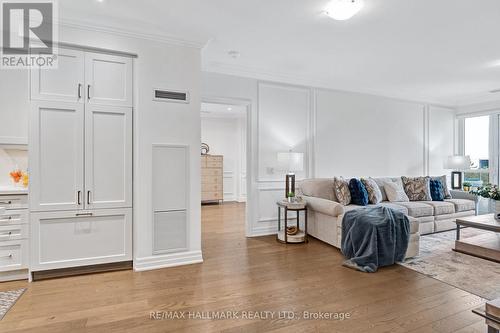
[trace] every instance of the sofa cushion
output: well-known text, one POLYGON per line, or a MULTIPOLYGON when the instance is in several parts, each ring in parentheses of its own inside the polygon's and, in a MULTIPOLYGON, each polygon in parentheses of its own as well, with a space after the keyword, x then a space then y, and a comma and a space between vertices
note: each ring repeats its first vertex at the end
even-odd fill
POLYGON ((432 177, 430 178, 437 180, 441 180, 441 184, 442 182, 445 198, 446 199, 451 199, 452 197, 452 196, 448 187, 447 183, 447 179, 446 175, 442 175, 444 176, 432 177))
POLYGON ((475 210, 475 202, 471 200, 463 199, 445 199, 445 202, 450 202, 454 204, 455 206, 455 211, 458 212, 466 211, 475 210))
POLYGON ((349 189, 351 196, 351 203, 357 205, 364 206, 368 205, 369 202, 368 197, 368 193, 365 187, 361 181, 357 179, 353 178, 349 181, 349 189))
POLYGON ((361 180, 366 189, 368 193, 369 202, 372 204, 377 204, 381 202, 382 200, 382 194, 380 189, 376 182, 371 178, 367 178, 369 179, 362 178, 361 180))
POLYGON ((441 180, 437 179, 430 179, 430 190, 431 196, 433 201, 443 201, 445 197, 444 188, 441 180))
POLYGON ((393 209, 400 212, 405 213, 403 214, 408 215, 408 210, 406 207, 399 205, 396 204, 398 203, 393 203, 385 201, 378 204, 378 205, 393 209))
POLYGON ((382 195, 382 201, 388 201, 388 198, 384 188, 385 183, 388 182, 394 182, 398 183, 402 185, 402 182, 400 177, 391 178, 387 177, 383 177, 379 178, 372 178, 376 183, 378 185, 382 195))
POLYGON ((345 206, 350 204, 351 200, 351 196, 349 188, 348 182, 342 178, 339 178, 335 177, 334 180, 334 192, 338 202, 345 206))
POLYGON ((337 202, 317 197, 303 196, 303 199, 307 202, 308 210, 316 211, 323 214, 331 216, 336 217, 344 213, 344 206, 343 206, 337 202))
POLYGON ((312 197, 316 197, 332 201, 337 201, 334 191, 334 179, 307 179, 300 182, 300 188, 303 195, 312 197))
POLYGON ((427 216, 432 217, 434 213, 434 208, 431 206, 427 204, 419 202, 397 202, 393 203, 399 205, 406 207, 408 210, 408 215, 416 218, 421 217, 427 216))
POLYGON ((455 213, 455 206, 453 203, 444 201, 426 201, 422 203, 424 203, 430 205, 434 208, 434 215, 436 216, 440 215, 453 214, 455 213))
POLYGON ((387 195, 388 200, 391 202, 407 202, 410 200, 409 199, 404 190, 401 184, 394 182, 387 182, 384 184, 384 188, 387 195))
POLYGON ((404 189, 410 201, 427 201, 432 200, 429 183, 430 183, 430 177, 404 177, 403 175, 402 180, 404 189))

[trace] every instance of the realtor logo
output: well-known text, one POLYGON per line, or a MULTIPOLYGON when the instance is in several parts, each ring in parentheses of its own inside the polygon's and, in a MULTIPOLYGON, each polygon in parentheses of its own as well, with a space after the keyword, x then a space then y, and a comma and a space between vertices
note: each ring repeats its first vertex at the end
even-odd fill
POLYGON ((45 0, 25 2, 16 0, 5 0, 1 3, 2 35, 2 50, 0 67, 4 69, 9 68, 29 68, 34 67, 51 68, 55 68, 57 58, 54 51, 57 44, 57 29, 54 23, 56 20, 56 3, 52 0, 45 0))

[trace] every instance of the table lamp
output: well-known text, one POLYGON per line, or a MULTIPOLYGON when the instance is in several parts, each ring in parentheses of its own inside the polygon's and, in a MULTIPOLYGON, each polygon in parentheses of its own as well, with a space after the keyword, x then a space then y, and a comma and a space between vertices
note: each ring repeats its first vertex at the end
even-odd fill
POLYGON ((289 193, 293 193, 293 196, 295 196, 295 172, 302 171, 303 167, 304 153, 297 153, 290 151, 288 152, 282 152, 278 153, 277 157, 278 163, 284 168, 282 169, 287 171, 286 176, 285 196, 286 198, 290 197, 289 193))
POLYGON ((462 174, 464 170, 470 169, 471 161, 470 156, 456 155, 451 155, 450 157, 449 155, 445 164, 445 168, 453 170, 451 174, 452 178, 451 187, 456 190, 462 188, 462 174))

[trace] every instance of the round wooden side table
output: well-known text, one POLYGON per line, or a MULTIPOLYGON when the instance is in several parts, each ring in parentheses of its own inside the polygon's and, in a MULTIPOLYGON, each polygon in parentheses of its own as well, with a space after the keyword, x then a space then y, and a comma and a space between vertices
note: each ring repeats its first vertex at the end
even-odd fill
POLYGON ((277 201, 278 211, 278 232, 276 238, 278 242, 288 244, 308 243, 307 226, 307 205, 305 201, 293 202, 288 202, 286 199, 281 201, 277 201), (288 211, 296 211, 296 226, 298 230, 297 234, 292 235, 288 235, 286 231, 288 227, 288 211), (300 213, 302 210, 304 213, 304 230, 300 230, 300 213), (281 229, 281 210, 284 209, 284 229, 281 229))

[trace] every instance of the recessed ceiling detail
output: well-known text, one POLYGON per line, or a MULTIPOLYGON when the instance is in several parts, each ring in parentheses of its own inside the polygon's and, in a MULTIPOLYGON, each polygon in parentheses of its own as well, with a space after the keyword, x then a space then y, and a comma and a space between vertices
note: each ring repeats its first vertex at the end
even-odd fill
POLYGON ((355 15, 362 9, 364 5, 363 0, 331 0, 325 9, 325 14, 332 18, 336 20, 347 20, 351 18, 355 15))

